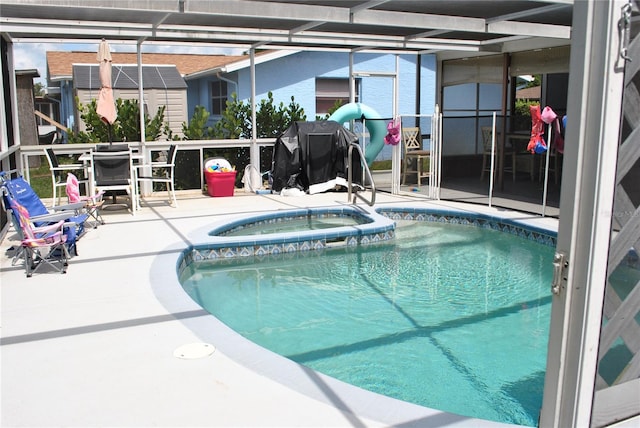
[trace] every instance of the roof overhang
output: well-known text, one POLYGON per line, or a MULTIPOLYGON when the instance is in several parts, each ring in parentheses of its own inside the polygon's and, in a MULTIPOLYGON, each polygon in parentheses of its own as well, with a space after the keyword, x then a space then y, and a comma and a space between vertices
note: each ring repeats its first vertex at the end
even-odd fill
MULTIPOLYGON (((226 74, 251 67, 251 59, 247 58, 223 66, 197 72, 191 73, 188 75, 184 76, 185 80, 197 79, 209 75, 226 74)), ((294 54, 300 51, 296 50, 280 50, 278 51, 271 51, 255 56, 254 61, 256 65, 273 60, 294 54)))
POLYGON ((16 76, 25 76, 35 78, 40 77, 40 75, 37 69, 26 69, 24 70, 16 70, 15 72, 16 76))
POLYGON ((142 2, 131 2, 124 0, 103 0, 98 3, 76 0, 3 0, 0 21, 3 36, 15 42, 96 42, 103 37, 112 43, 153 44, 183 44, 251 49, 367 51, 398 53, 429 53, 445 51, 466 53, 503 52, 513 49, 527 49, 531 46, 570 44, 573 0, 503 1, 488 0, 458 1, 424 0, 419 1, 401 0, 221 0, 213 1, 191 0, 150 0, 142 2))

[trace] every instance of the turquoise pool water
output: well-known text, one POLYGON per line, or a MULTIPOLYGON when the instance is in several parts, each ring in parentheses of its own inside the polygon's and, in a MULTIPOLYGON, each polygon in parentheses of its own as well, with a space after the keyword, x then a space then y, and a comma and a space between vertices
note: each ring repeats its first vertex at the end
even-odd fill
POLYGON ((359 216, 326 213, 318 215, 304 215, 289 217, 276 217, 267 221, 253 222, 246 225, 238 226, 226 231, 219 233, 220 236, 239 236, 260 235, 317 230, 364 224, 371 221, 368 218, 359 216))
POLYGON ((551 302, 549 289, 553 248, 510 234, 469 226, 424 222, 399 222, 395 240, 373 245, 191 263, 182 273, 181 280, 184 288, 195 301, 233 329, 254 342, 318 371, 369 390, 432 408, 472 417, 532 426, 536 425, 542 397, 551 302))

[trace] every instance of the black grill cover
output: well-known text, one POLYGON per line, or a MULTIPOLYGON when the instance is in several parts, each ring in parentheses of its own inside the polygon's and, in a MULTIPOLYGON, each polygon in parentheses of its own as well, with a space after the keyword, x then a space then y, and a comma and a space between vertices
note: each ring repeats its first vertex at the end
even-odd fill
MULTIPOLYGON (((271 175, 273 180, 272 190, 278 192, 285 188, 297 188, 304 191, 308 191, 310 185, 329 182, 339 177, 347 180, 348 147, 350 143, 358 143, 358 137, 335 121, 315 121, 313 122, 295 122, 277 138, 274 146, 271 175)), ((353 182, 362 185, 362 168, 358 151, 354 150, 352 154, 353 158, 353 182)))

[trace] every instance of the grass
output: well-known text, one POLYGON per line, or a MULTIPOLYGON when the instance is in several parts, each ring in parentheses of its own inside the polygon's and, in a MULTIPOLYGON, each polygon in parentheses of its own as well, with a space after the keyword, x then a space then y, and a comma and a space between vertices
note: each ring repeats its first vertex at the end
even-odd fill
MULTIPOLYGON (((30 185, 37 195, 41 198, 51 198, 53 195, 51 174, 48 162, 45 156, 41 156, 40 159, 41 163, 39 168, 29 168, 30 178, 30 185)), ((58 156, 58 160, 60 164, 65 164, 78 163, 74 158, 62 155, 64 156, 58 156)), ((63 199, 66 197, 63 188, 58 188, 62 191, 63 199)), ((76 175, 84 173, 81 171, 73 171, 76 175)))
POLYGON ((388 160, 376 161, 372 162, 370 170, 374 171, 387 170, 391 170, 392 168, 392 160, 388 160))
MULTIPOLYGON (((375 161, 371 163, 370 169, 373 171, 387 170, 391 170, 392 168, 392 160, 388 159, 390 160, 375 161)), ((423 159, 423 163, 422 168, 423 171, 428 171, 429 169, 430 163, 429 165, 430 158, 425 158, 427 159, 423 159)))
POLYGON ((33 189, 40 198, 52 198, 52 182, 50 170, 46 159, 43 155, 41 158, 41 166, 37 168, 30 168, 30 184, 33 189))

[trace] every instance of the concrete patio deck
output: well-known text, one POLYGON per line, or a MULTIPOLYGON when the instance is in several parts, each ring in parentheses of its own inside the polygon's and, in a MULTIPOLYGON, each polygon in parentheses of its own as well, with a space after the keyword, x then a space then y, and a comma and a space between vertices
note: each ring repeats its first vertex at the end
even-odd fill
MULTIPOLYGON (((104 210, 105 225, 88 231, 78 244, 79 255, 71 259, 67 274, 37 273, 26 279, 23 266, 12 266, 7 250, 15 244, 12 228, 2 243, 1 284, 1 426, 6 427, 87 427, 91 426, 134 427, 160 426, 169 427, 220 426, 271 427, 493 426, 497 424, 439 412, 360 390, 292 363, 241 338, 195 304, 179 286, 175 260, 191 241, 193 232, 234 216, 255 212, 348 203, 346 193, 328 193, 295 197, 246 194, 237 188, 235 197, 211 198, 197 194, 180 194, 177 210, 160 201, 151 200, 133 217, 127 210, 104 210), (178 347, 204 342, 216 347, 215 353, 203 358, 185 359, 173 356, 178 347)), ((397 196, 379 192, 376 204, 434 205, 464 208, 464 204, 442 201, 427 201, 412 195, 397 196)), ((474 205, 473 211, 494 212, 530 220, 542 226, 554 228, 558 220, 474 205)))

